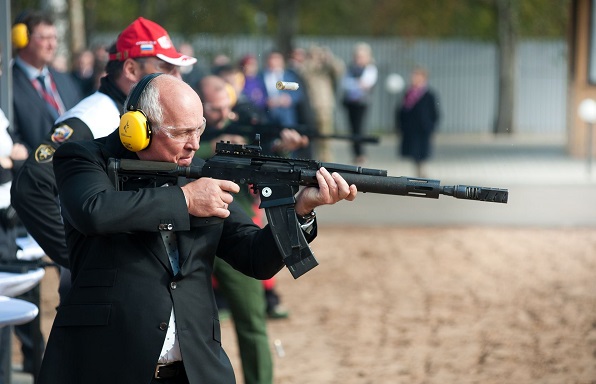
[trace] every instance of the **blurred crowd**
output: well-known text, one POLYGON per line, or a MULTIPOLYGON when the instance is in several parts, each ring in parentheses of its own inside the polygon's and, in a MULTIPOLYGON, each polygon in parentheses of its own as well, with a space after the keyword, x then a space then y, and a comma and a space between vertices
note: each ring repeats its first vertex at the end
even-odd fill
MULTIPOLYGON (((313 45, 307 48, 296 48, 287 60, 281 52, 275 50, 257 55, 251 53, 235 58, 223 53, 215 53, 207 66, 199 61, 194 65, 181 68, 182 79, 194 88, 198 90, 200 80, 209 75, 215 75, 225 80, 230 87, 229 91, 234 105, 241 104, 259 118, 253 118, 252 123, 275 125, 292 128, 309 136, 316 134, 331 135, 335 130, 335 115, 338 95, 342 92, 342 78, 346 71, 346 64, 327 47, 313 45), (275 86, 277 81, 287 81, 299 83, 299 88, 295 91, 278 90, 275 86)), ((79 87, 83 96, 87 96, 98 90, 100 78, 105 75, 105 66, 108 61, 108 46, 100 44, 73 54, 70 65, 65 57, 57 55, 50 64, 55 70, 70 75, 79 87)), ((311 140, 307 148, 297 154, 313 156, 322 161, 332 160, 327 140, 311 140)), ((192 43, 184 42, 179 45, 179 51, 191 57, 196 53, 192 43)), ((239 116, 229 115, 230 120, 235 121, 239 116)))
POLYGON ((99 79, 105 75, 105 67, 108 61, 108 47, 102 43, 73 54, 70 65, 65 57, 61 55, 57 55, 50 65, 57 71, 69 74, 75 81, 80 88, 82 95, 85 97, 95 92, 99 87, 99 79))
MULTIPOLYGON (((226 124, 233 122, 257 126, 259 131, 289 128, 304 136, 304 145, 277 153, 281 155, 315 159, 328 162, 333 161, 328 138, 335 134, 338 113, 344 113, 352 144, 352 164, 365 165, 367 157, 364 143, 357 138, 368 136, 367 114, 370 109, 371 95, 378 82, 378 72, 370 46, 364 42, 354 45, 352 60, 345 62, 326 47, 313 44, 307 48, 296 47, 287 59, 281 52, 274 50, 257 54, 248 53, 239 57, 231 57, 225 53, 210 54, 210 60, 204 57, 193 65, 180 68, 182 79, 196 90, 200 89, 200 81, 207 76, 216 76, 226 81, 232 105, 229 116, 225 116, 226 124), (300 86, 296 91, 277 90, 276 81, 296 82, 300 86)), ((428 87, 429 70, 417 65, 412 70, 409 84, 395 108, 395 131, 401 139, 396 155, 413 160, 419 177, 425 174, 423 164, 431 154, 431 138, 439 117, 437 96, 428 87), (406 119, 411 111, 416 117, 416 109, 410 111, 423 93, 430 93, 430 103, 423 103, 421 115, 413 119, 406 119), (419 124, 425 127, 418 129, 419 124)), ((50 62, 53 68, 72 77, 84 98, 98 89, 108 61, 108 47, 102 43, 73 54, 70 65, 63 56, 58 55, 50 62)), ((192 57, 196 54, 193 44, 186 41, 179 44, 179 52, 192 57)))

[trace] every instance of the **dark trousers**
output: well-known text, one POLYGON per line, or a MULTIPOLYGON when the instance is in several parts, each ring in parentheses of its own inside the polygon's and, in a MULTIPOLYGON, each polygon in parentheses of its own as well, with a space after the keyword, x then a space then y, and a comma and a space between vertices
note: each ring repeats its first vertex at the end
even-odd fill
MULTIPOLYGON (((352 136, 363 136, 363 124, 367 109, 367 105, 359 103, 349 103, 345 102, 344 105, 347 111, 348 115, 348 121, 352 136)), ((355 158, 364 155, 364 152, 362 142, 354 141, 353 144, 353 154, 355 158)))

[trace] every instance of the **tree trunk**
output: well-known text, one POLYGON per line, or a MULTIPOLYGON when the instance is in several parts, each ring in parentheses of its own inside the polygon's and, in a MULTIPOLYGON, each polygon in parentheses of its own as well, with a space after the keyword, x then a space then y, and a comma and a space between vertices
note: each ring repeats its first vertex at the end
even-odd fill
POLYGON ((289 57, 294 47, 294 39, 297 33, 298 27, 298 0, 281 0, 277 3, 279 4, 278 16, 279 14, 278 24, 277 49, 281 51, 286 58, 289 57))
POLYGON ((71 29, 70 42, 70 46, 71 52, 78 53, 82 51, 87 48, 86 34, 85 29, 85 21, 83 9, 82 0, 69 0, 70 8, 70 21, 71 29))
POLYGON ((498 97, 497 114, 494 126, 494 133, 499 134, 505 133, 509 134, 515 131, 514 123, 515 109, 515 73, 517 30, 517 17, 516 0, 495 0, 497 14, 498 28, 498 60, 499 64, 498 87, 498 97))

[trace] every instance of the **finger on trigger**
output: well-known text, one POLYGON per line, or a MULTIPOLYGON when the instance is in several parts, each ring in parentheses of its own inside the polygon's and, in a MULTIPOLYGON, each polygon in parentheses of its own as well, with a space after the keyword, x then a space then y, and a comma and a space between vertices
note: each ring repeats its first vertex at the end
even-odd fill
POLYGON ((232 193, 237 193, 241 190, 240 189, 239 185, 231 181, 227 180, 220 180, 219 179, 220 183, 219 185, 222 190, 232 193))

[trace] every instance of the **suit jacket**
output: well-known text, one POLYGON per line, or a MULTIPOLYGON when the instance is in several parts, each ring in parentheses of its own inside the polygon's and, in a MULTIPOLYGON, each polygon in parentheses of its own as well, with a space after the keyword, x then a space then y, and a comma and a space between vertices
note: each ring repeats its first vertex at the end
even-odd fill
MULTIPOLYGON (((56 119, 50 112, 45 101, 39 94, 23 70, 17 65, 13 65, 13 94, 14 116, 12 130, 15 141, 22 143, 27 146, 30 152, 38 146, 50 131, 56 119)), ((51 68, 49 70, 54 81, 59 94, 66 111, 74 106, 83 98, 80 89, 70 75, 56 71, 51 68)))
POLYGON ((150 383, 165 338, 170 312, 174 308, 178 335, 185 368, 191 383, 235 383, 231 364, 221 345, 219 319, 211 285, 212 266, 215 253, 241 272, 259 279, 271 278, 282 268, 283 263, 269 227, 260 230, 235 202, 230 205, 231 215, 226 219, 189 216, 182 191, 179 186, 152 188, 116 192, 107 172, 108 157, 137 159, 136 155, 122 147, 117 131, 107 137, 92 141, 70 142, 63 144, 55 153, 53 163, 64 219, 72 276, 72 289, 58 309, 49 338, 38 383, 150 383), (160 232, 169 224, 177 234, 180 257, 180 272, 174 276, 160 232))

